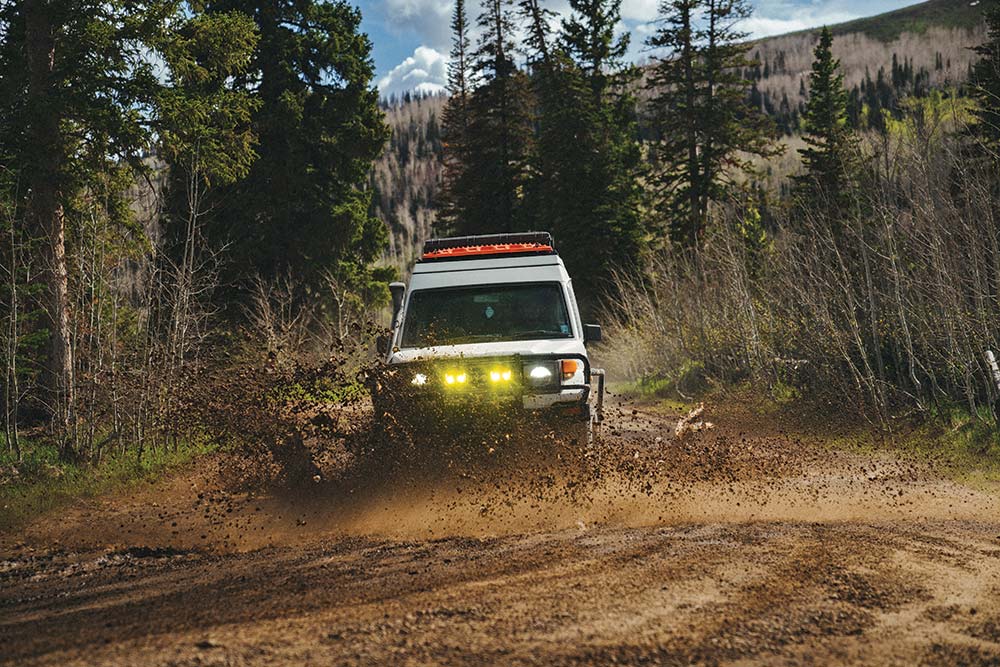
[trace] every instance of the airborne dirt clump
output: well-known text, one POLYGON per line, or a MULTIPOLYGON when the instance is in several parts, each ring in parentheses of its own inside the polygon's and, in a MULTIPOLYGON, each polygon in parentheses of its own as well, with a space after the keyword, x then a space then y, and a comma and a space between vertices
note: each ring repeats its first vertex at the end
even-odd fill
MULTIPOLYGON (((336 437, 301 439, 318 473, 304 482, 249 486, 210 466, 198 466, 130 496, 97 499, 0 538, 0 663, 13 665, 396 664, 804 664, 995 664, 1000 654, 1000 512, 996 496, 952 483, 934 466, 883 450, 865 454, 841 452, 736 406, 707 405, 702 418, 716 427, 675 437, 677 414, 619 399, 611 406, 601 442, 591 448, 530 423, 524 431, 468 442, 465 457, 451 446, 414 451, 389 465, 376 465, 370 410, 360 402, 331 417, 336 437)), ((230 454, 214 459, 228 471, 230 454)))

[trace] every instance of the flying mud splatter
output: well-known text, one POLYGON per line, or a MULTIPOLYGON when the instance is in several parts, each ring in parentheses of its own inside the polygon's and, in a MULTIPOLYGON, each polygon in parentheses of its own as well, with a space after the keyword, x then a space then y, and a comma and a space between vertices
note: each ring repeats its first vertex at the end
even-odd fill
POLYGON ((234 550, 308 541, 320 535, 360 535, 415 539, 461 536, 479 537, 563 529, 587 530, 598 525, 627 526, 673 525, 693 522, 814 521, 975 517, 997 510, 991 498, 949 483, 941 474, 946 462, 917 463, 894 455, 849 455, 789 436, 762 417, 702 405, 695 414, 666 414, 615 397, 598 442, 592 444, 564 425, 533 418, 518 420, 487 406, 461 411, 445 405, 425 405, 417 420, 407 406, 382 407, 386 414, 378 415, 362 391, 340 401, 316 401, 316 386, 344 388, 352 383, 385 381, 385 368, 345 374, 344 365, 331 361, 318 367, 246 371, 216 388, 193 413, 205 429, 229 445, 217 458, 218 472, 205 471, 134 498, 109 531, 93 530, 84 538, 94 544, 234 550), (679 423, 719 421, 714 430, 678 428, 679 423))
POLYGON ((417 438, 402 447, 384 447, 364 400, 317 421, 328 410, 300 409, 301 447, 320 479, 243 474, 253 460, 281 461, 263 446, 220 453, 221 472, 203 466, 127 496, 93 501, 37 524, 0 547, 1 664, 33 665, 376 664, 651 664, 995 664, 1000 572, 1000 536, 996 498, 945 480, 947 462, 915 463, 888 451, 844 452, 783 432, 780 424, 724 406, 706 404, 702 418, 716 422, 716 429, 674 437, 678 417, 616 399, 601 443, 590 448, 534 422, 515 430, 457 431, 450 437, 417 438))

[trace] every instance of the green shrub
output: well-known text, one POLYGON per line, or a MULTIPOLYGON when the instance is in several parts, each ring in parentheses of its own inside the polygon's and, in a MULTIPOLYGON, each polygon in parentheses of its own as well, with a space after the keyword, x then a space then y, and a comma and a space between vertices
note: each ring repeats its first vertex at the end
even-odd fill
POLYGON ((142 483, 153 481, 166 472, 188 462, 198 455, 211 451, 212 447, 205 444, 187 444, 170 448, 145 448, 140 455, 133 451, 107 457, 97 465, 78 465, 61 461, 56 445, 42 442, 22 442, 23 456, 21 461, 17 461, 5 450, 0 456, 0 532, 14 529, 45 513, 66 505, 77 499, 126 489, 142 483))

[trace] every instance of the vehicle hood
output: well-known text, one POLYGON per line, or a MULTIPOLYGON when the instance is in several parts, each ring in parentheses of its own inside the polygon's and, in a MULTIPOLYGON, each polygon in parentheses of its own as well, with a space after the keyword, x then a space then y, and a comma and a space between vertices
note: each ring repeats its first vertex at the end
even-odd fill
POLYGON ((530 355, 587 354, 582 341, 575 339, 558 339, 554 340, 505 341, 436 346, 393 351, 388 361, 393 364, 441 359, 495 357, 519 355, 526 356, 530 355))

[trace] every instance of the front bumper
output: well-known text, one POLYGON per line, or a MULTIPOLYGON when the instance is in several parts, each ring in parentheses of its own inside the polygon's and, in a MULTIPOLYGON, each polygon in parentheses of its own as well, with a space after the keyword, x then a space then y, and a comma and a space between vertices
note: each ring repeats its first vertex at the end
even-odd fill
POLYGON ((555 393, 529 393, 521 396, 523 410, 540 410, 587 404, 587 391, 584 389, 566 389, 555 393))
POLYGON ((388 365, 383 390, 390 395, 397 407, 406 404, 418 409, 455 409, 481 407, 516 409, 527 412, 550 411, 589 418, 590 385, 587 381, 591 375, 589 361, 585 355, 575 354, 554 355, 520 355, 482 358, 432 359, 388 365), (552 380, 541 383, 528 377, 528 370, 536 366, 546 366, 555 369, 552 380), (564 359, 578 362, 578 369, 572 378, 563 379, 561 363, 564 359), (491 381, 490 376, 498 371, 509 371, 510 379, 502 382, 491 381), (461 385, 456 380, 460 375, 462 379, 461 385), (415 380, 419 375, 420 383, 415 380))

